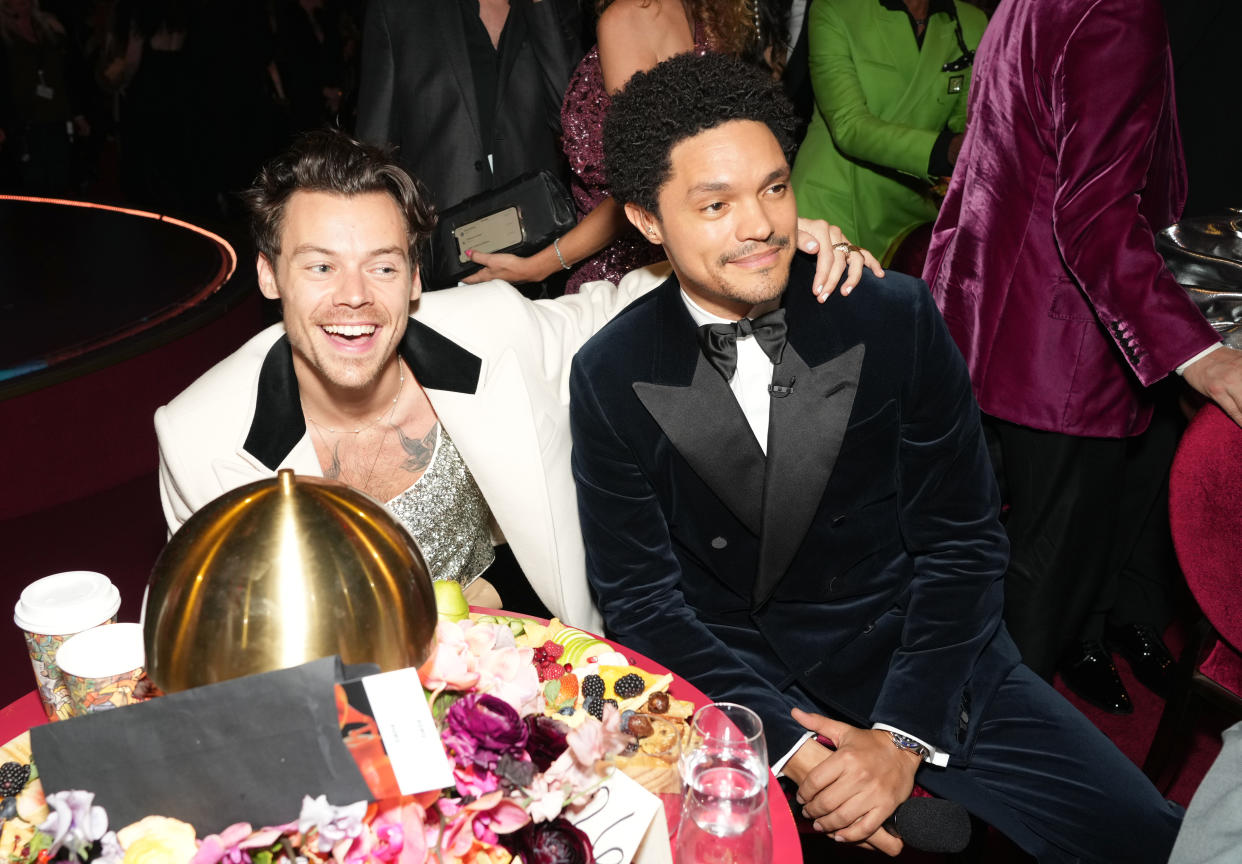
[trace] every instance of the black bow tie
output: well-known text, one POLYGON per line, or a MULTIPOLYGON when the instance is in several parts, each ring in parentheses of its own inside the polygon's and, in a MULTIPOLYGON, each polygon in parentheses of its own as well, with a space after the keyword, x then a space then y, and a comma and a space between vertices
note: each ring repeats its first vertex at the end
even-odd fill
POLYGON ((774 364, 780 364, 786 342, 787 327, 784 308, 778 308, 755 319, 743 318, 733 323, 710 324, 699 327, 698 336, 701 349, 706 358, 728 383, 736 371, 737 359, 736 343, 738 339, 753 336, 761 348, 774 364))

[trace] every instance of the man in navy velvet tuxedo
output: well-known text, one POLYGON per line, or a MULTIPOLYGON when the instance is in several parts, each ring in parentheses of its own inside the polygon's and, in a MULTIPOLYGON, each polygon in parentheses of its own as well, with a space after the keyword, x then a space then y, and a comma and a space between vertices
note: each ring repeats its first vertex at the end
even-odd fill
POLYGON ((896 274, 863 280, 848 302, 817 303, 803 287, 812 274, 790 245, 797 214, 788 180, 793 122, 772 83, 726 57, 683 55, 635 77, 612 103, 605 132, 606 165, 613 191, 638 229, 667 251, 674 277, 620 314, 578 353, 570 382, 574 469, 591 586, 611 636, 665 664, 714 698, 748 704, 763 717, 774 767, 796 781, 805 810, 823 831, 895 854, 901 843, 879 827, 915 782, 963 804, 1042 860, 1164 861, 1181 816, 1101 733, 1023 665, 1001 621, 1007 544, 966 368, 923 282, 896 274), (812 731, 832 739, 835 752, 817 742, 812 731))

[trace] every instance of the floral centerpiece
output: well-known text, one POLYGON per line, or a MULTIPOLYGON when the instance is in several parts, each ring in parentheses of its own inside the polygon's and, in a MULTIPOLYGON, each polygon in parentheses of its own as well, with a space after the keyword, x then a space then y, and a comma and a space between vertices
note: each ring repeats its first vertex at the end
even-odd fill
POLYGON ((627 720, 638 700, 653 692, 660 707, 668 704, 667 694, 653 689, 670 681, 627 666, 599 667, 598 661, 625 661, 605 644, 555 622, 549 627, 509 618, 439 622, 436 651, 418 671, 454 773, 452 787, 380 802, 332 802, 307 796, 295 820, 276 826, 233 825, 218 834, 198 838, 193 825, 157 815, 118 829, 88 791, 64 791, 44 797, 29 752, 29 735, 9 743, 0 772, 4 825, 0 840, 0 858, 28 864, 75 860, 133 864, 280 864, 284 862, 335 862, 339 864, 508 864, 584 864, 593 860, 590 842, 568 819, 605 779, 609 760, 633 744, 621 730, 623 709, 627 720), (619 669, 604 685, 600 670, 619 669), (581 668, 567 661, 566 643, 581 668))

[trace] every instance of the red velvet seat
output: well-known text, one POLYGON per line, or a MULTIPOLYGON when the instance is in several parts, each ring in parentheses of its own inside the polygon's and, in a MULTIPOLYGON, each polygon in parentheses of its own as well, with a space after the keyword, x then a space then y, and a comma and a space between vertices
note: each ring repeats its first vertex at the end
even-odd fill
POLYGON ((1199 410, 1184 434, 1171 469, 1169 500, 1170 524, 1178 561, 1204 618, 1182 655, 1176 690, 1167 703, 1143 768, 1156 785, 1167 784, 1170 767, 1179 763, 1189 740, 1198 701, 1206 700, 1242 720, 1242 606, 1242 430, 1213 403, 1199 410))

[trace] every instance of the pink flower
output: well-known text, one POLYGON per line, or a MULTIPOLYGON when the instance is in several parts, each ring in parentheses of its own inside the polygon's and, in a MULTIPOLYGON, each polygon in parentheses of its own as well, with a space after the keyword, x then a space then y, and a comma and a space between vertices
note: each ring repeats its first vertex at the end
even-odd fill
POLYGON ((478 688, 480 692, 488 693, 506 701, 516 709, 521 716, 527 716, 540 711, 542 702, 538 672, 532 664, 533 650, 529 648, 506 647, 494 649, 480 657, 478 661, 479 679, 478 688))
POLYGON ((559 781, 550 781, 545 774, 537 777, 526 791, 532 798, 525 809, 532 822, 543 822, 553 820, 559 816, 565 804, 566 795, 563 782, 559 781))
POLYGON ((477 684, 479 679, 477 657, 467 644, 461 623, 441 620, 436 628, 436 645, 431 656, 418 671, 424 687, 433 691, 433 697, 444 689, 469 690, 477 684))
POLYGON ((394 861, 398 864, 425 864, 428 857, 428 848, 425 825, 427 807, 434 803, 440 793, 433 792, 403 798, 377 813, 372 825, 377 841, 373 854, 376 858, 386 862, 394 861))
POLYGON ((494 774, 487 770, 472 764, 468 765, 456 764, 453 770, 455 787, 459 795, 476 797, 493 792, 499 787, 499 780, 494 774))
POLYGON ((618 753, 625 749, 629 738, 620 731, 620 715, 615 706, 605 704, 603 721, 598 723, 585 722, 568 734, 566 740, 575 760, 582 765, 592 765, 599 760, 618 753))

